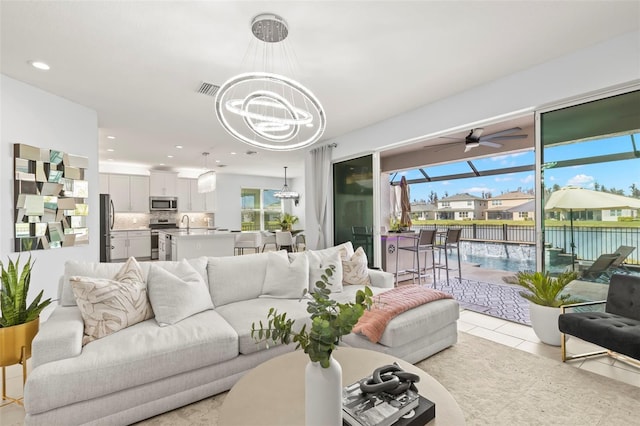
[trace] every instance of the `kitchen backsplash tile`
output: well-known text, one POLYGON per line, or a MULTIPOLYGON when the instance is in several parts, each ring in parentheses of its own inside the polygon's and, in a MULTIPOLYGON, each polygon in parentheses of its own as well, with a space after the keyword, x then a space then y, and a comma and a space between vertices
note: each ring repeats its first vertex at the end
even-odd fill
POLYGON ((144 228, 148 227, 150 215, 143 213, 116 213, 114 219, 114 229, 129 229, 144 228))
POLYGON ((141 213, 115 213, 114 229, 128 229, 145 228, 149 226, 150 219, 168 219, 177 223, 179 227, 186 227, 186 223, 180 225, 180 220, 185 213, 190 219, 190 227, 197 228, 215 227, 215 213, 186 213, 164 212, 154 212, 149 214, 141 213))

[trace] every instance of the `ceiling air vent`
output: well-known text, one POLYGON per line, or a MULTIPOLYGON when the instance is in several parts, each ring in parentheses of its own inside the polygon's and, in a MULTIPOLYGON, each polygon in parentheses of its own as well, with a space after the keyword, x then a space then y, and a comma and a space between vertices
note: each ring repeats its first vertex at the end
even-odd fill
POLYGON ((202 82, 202 83, 197 90, 197 92, 208 96, 215 96, 216 93, 219 89, 221 87, 214 84, 206 82, 202 82))

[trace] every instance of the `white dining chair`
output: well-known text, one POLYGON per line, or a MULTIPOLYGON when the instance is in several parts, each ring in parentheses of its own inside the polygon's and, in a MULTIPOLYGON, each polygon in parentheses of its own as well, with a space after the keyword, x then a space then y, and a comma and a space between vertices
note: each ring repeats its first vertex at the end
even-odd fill
POLYGON ((272 232, 268 231, 261 231, 262 239, 262 250, 260 251, 264 252, 266 246, 271 244, 272 245, 277 249, 276 239, 276 235, 272 232))
POLYGON ((276 231, 276 244, 277 250, 281 250, 284 246, 288 251, 296 251, 296 249, 292 234, 290 231, 276 231))

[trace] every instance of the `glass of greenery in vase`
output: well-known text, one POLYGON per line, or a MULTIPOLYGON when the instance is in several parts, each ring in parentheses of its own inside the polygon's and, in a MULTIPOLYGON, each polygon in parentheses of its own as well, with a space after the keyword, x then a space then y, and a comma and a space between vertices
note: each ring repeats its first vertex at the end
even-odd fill
MULTIPOLYGON (((371 307, 373 294, 369 286, 357 291, 354 302, 339 303, 331 299, 330 280, 334 273, 335 267, 329 266, 316 284, 306 308, 311 318, 311 328, 307 330, 306 324, 297 332, 292 329, 296 320, 288 318, 286 313, 280 313, 272 307, 268 312, 266 326, 261 320, 258 325, 252 323, 251 336, 258 341, 270 340, 276 343, 288 344, 292 342, 297 344, 295 349, 302 348, 310 358, 305 373, 305 422, 306 426, 333 424, 342 424, 342 402, 341 398, 342 384, 342 371, 340 365, 331 355, 343 336, 349 334, 364 312, 371 307)), ((305 289, 303 297, 309 292, 305 289)))

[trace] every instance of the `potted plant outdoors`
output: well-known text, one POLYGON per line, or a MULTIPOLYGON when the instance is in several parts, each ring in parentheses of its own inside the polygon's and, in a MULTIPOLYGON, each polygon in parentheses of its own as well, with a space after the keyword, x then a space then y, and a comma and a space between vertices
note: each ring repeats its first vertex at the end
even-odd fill
MULTIPOLYGON (((258 341, 270 340, 276 343, 288 344, 292 342, 297 344, 295 349, 302 348, 309 358, 305 373, 305 424, 309 426, 313 425, 342 424, 342 371, 340 365, 331 355, 343 336, 349 334, 367 308, 371 308, 373 293, 369 287, 356 291, 355 302, 339 303, 330 298, 330 279, 333 275, 335 268, 332 264, 315 284, 315 288, 307 305, 307 310, 311 319, 311 328, 307 331, 306 323, 298 332, 293 330, 295 320, 288 318, 286 313, 280 313, 272 307, 268 313, 266 327, 261 320, 258 325, 252 323, 251 336, 258 341)), ((305 289, 303 296, 309 292, 305 289)))
POLYGON ((292 230, 292 226, 300 220, 297 216, 292 215, 288 213, 283 213, 280 218, 280 222, 281 230, 284 231, 290 231, 292 230))
MULTIPOLYGON (((0 305, 1 312, 0 321, 0 366, 4 367, 19 363, 23 363, 23 379, 26 379, 26 361, 31 355, 31 343, 39 329, 39 316, 43 309, 51 303, 51 299, 42 301, 44 289, 40 292, 34 300, 27 306, 27 301, 33 264, 30 257, 20 271, 20 258, 14 263, 10 258, 6 270, 4 264, 0 261, 1 276, 0 305)), ((5 379, 3 375, 3 386, 5 379)))
POLYGON ((562 293, 568 284, 577 278, 577 272, 564 272, 560 274, 556 278, 552 278, 548 272, 519 271, 515 276, 502 278, 504 282, 517 285, 523 287, 527 291, 520 291, 520 295, 530 302, 530 319, 536 336, 544 343, 555 346, 560 346, 561 340, 561 334, 558 328, 558 318, 561 312, 560 306, 582 301, 571 297, 570 293, 562 293))

